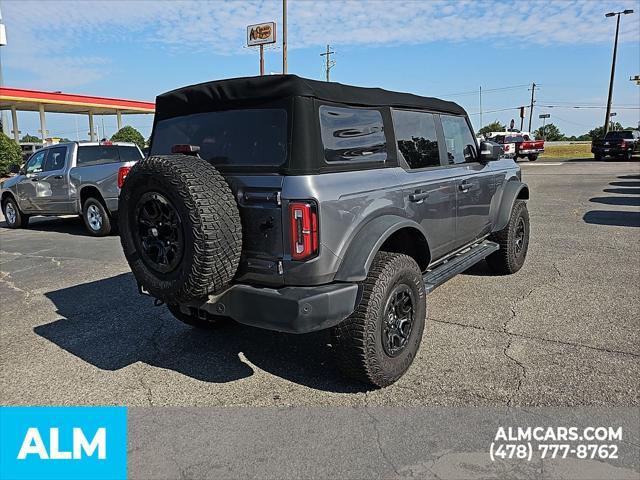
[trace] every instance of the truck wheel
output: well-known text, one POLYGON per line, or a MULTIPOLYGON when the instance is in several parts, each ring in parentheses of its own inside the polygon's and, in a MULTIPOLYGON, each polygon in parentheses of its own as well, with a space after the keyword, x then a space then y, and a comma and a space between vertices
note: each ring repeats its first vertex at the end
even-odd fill
POLYGON ((217 328, 229 324, 233 320, 229 317, 207 314, 209 313, 204 312, 204 317, 199 316, 190 307, 189 309, 191 313, 186 313, 181 310, 179 305, 167 305, 167 307, 174 317, 184 323, 197 328, 208 329, 217 328))
POLYGON ((332 329, 332 342, 336 349, 340 369, 347 375, 360 381, 379 387, 387 386, 398 380, 407 370, 412 363, 418 351, 424 327, 426 314, 426 292, 421 272, 416 262, 409 256, 397 253, 377 252, 366 279, 362 284, 362 298, 354 313, 337 326, 332 329))
POLYGON ((528 160, 532 162, 536 161, 538 159, 538 155, 537 154, 533 154, 528 156, 528 160))
POLYGON ((510 219, 506 227, 502 230, 491 235, 490 239, 500 245, 500 249, 487 257, 487 262, 492 270, 498 274, 511 274, 516 272, 523 266, 528 249, 530 228, 529 217, 526 201, 517 200, 512 210, 510 219))
POLYGON ((90 197, 84 202, 82 216, 87 230, 91 235, 99 237, 107 236, 111 231, 111 221, 108 213, 102 203, 97 199, 93 197, 90 197))
POLYGON ((10 195, 2 204, 3 213, 8 227, 15 229, 27 227, 29 222, 29 216, 21 212, 17 204, 13 198, 10 195))
POLYGON ((212 166, 201 158, 182 155, 151 156, 136 163, 129 173, 121 191, 118 213, 121 241, 126 258, 138 282, 153 296, 169 304, 178 304, 205 297, 209 294, 223 291, 233 278, 238 268, 242 244, 241 222, 236 200, 224 177, 212 166))

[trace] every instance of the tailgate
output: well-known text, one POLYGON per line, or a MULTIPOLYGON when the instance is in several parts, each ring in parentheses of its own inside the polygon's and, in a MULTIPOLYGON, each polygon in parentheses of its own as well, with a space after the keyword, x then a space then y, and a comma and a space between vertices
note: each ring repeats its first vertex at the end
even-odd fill
POLYGON ((225 175, 237 199, 242 224, 243 242, 240 264, 236 278, 239 281, 251 282, 273 286, 283 285, 283 277, 281 271, 281 263, 284 251, 283 240, 282 210, 280 199, 283 177, 278 175, 263 175, 249 176, 225 175))

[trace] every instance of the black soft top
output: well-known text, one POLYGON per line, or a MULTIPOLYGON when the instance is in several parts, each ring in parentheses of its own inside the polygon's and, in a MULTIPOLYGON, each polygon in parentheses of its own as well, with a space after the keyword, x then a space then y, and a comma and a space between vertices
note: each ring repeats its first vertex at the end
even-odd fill
POLYGON ((156 120, 160 120, 194 113, 231 108, 244 105, 274 101, 294 97, 308 97, 326 101, 361 106, 418 108, 459 115, 466 115, 465 110, 455 103, 435 98, 390 91, 378 88, 369 88, 346 85, 334 82, 317 81, 293 75, 269 75, 237 78, 206 82, 170 91, 156 97, 156 120))

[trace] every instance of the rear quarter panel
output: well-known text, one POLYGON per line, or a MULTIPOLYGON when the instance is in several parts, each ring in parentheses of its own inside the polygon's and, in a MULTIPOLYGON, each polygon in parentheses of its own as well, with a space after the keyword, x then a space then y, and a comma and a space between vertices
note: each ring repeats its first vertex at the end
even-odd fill
POLYGON ((326 283, 333 280, 356 235, 373 220, 386 215, 401 217, 407 217, 404 205, 402 184, 396 168, 381 168, 381 169, 302 176, 289 176, 285 178, 282 194, 283 204, 283 225, 288 225, 287 211, 289 201, 311 199, 317 201, 319 212, 319 237, 320 245, 318 257, 305 262, 291 262, 289 237, 285 235, 284 241, 285 245, 284 268, 285 283, 293 285, 309 285, 326 283))

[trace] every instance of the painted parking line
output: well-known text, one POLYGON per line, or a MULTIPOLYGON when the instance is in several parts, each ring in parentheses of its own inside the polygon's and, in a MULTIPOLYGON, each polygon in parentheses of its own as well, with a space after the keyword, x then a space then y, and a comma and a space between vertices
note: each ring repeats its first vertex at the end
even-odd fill
POLYGON ((565 163, 563 162, 546 162, 542 163, 529 163, 519 164, 522 166, 557 166, 562 165, 565 163))

